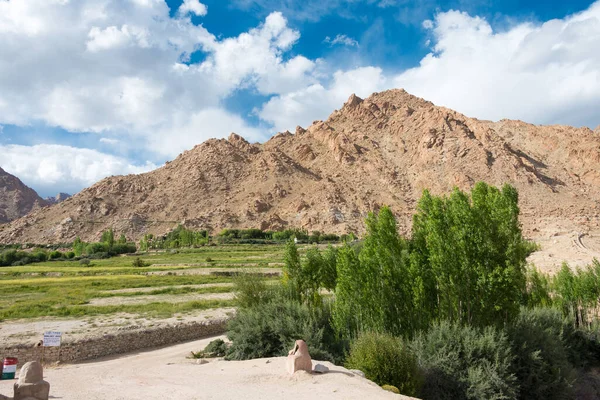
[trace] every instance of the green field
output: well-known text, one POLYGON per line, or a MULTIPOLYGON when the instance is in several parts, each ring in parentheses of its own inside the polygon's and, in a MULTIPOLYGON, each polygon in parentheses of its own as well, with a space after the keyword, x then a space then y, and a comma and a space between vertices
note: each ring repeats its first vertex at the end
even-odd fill
POLYGON ((214 270, 249 272, 266 268, 273 272, 278 272, 283 260, 283 245, 225 245, 145 254, 139 255, 148 267, 133 267, 132 262, 137 256, 123 256, 91 261, 89 266, 82 265, 77 261, 65 261, 47 262, 23 266, 0 268, 0 321, 48 316, 67 317, 76 317, 111 314, 120 312, 163 317, 195 310, 233 306, 232 298, 197 300, 202 295, 229 293, 233 290, 232 285, 213 285, 233 283, 233 278, 224 274, 217 274, 214 270), (131 299, 137 297, 144 300, 133 304, 90 305, 91 301, 111 297, 131 299), (186 301, 189 296, 197 298, 186 301))

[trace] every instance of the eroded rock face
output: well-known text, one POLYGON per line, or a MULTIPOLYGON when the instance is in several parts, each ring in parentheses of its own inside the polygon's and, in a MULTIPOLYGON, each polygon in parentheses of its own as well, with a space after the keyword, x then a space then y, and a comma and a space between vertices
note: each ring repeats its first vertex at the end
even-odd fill
POLYGON ((28 187, 16 177, 6 172, 0 167, 0 224, 5 223, 23 216, 35 209, 49 204, 44 200, 32 189, 28 187))
POLYGON ((297 371, 301 371, 312 372, 312 361, 306 343, 302 340, 297 340, 294 347, 288 354, 286 364, 286 368, 288 372, 292 375, 297 371))
POLYGON ((50 384, 43 380, 43 367, 38 361, 25 363, 20 372, 18 381, 14 385, 14 400, 48 400, 49 396, 50 384))

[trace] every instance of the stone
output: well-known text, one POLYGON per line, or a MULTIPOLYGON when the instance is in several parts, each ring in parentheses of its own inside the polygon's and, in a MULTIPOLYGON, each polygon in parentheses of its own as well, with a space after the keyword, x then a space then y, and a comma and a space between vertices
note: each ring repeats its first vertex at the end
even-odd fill
POLYGON ((297 371, 301 371, 312 372, 312 361, 306 343, 302 340, 297 340, 294 347, 288 354, 286 362, 286 368, 288 372, 292 375, 297 371))
POLYGON ((322 364, 316 364, 313 370, 314 372, 319 373, 325 373, 329 371, 329 368, 326 366, 322 364))
POLYGON ((351 369, 353 370, 349 370, 349 372, 353 373, 353 374, 361 377, 364 378, 366 377, 364 373, 365 372, 359 371, 361 370, 351 369))
POLYGON ((25 364, 21 369, 18 380, 14 385, 14 400, 48 400, 49 396, 50 384, 43 380, 43 367, 39 362, 33 361, 25 364))
POLYGON ((195 362, 197 363, 195 364, 202 365, 210 363, 205 359, 199 359, 195 362))

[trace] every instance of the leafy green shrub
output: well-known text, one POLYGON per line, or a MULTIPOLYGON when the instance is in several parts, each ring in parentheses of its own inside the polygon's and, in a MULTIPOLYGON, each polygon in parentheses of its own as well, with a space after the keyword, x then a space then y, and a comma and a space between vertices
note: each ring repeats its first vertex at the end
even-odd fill
POLYGON ((228 326, 228 336, 232 343, 227 355, 227 359, 234 360, 244 360, 258 358, 280 356, 286 356, 296 340, 302 339, 307 343, 312 359, 339 362, 344 349, 337 340, 330 323, 330 310, 328 306, 313 308, 278 295, 275 299, 255 307, 245 308, 240 308, 228 326))
POLYGON ((236 304, 241 308, 249 308, 254 307, 269 301, 273 295, 272 291, 268 286, 264 277, 256 273, 249 273, 245 274, 239 274, 234 277, 234 289, 236 304))
POLYGON ((62 253, 58 251, 53 251, 49 253, 48 257, 50 260, 54 260, 65 257, 64 256, 63 253, 62 253))
POLYGON ((510 344, 506 334, 491 327, 479 329, 447 322, 442 322, 431 327, 429 331, 416 337, 411 345, 425 374, 425 381, 419 397, 425 400, 446 400, 517 399, 516 379, 511 369, 513 358, 510 344))
POLYGON ((513 362, 513 370, 516 374, 519 388, 519 398, 526 399, 545 399, 549 400, 558 399, 572 399, 571 386, 573 379, 573 371, 566 345, 565 328, 569 329, 569 324, 564 321, 560 312, 554 309, 542 308, 543 309, 522 310, 516 321, 508 327, 508 331, 512 344, 513 352, 516 356, 513 362))
POLYGON ((212 341, 207 345, 205 349, 196 353, 192 353, 194 358, 206 358, 223 357, 227 354, 228 346, 222 339, 217 339, 212 341))
POLYGON ((563 333, 567 346, 567 351, 569 360, 573 366, 577 368, 588 369, 592 367, 600 366, 600 321, 597 321, 589 327, 585 327, 575 328, 571 320, 566 319, 563 333))
POLYGON ((208 263, 210 263, 214 261, 211 257, 208 257, 204 260, 208 263))
POLYGON ((91 264, 90 259, 86 258, 79 260, 80 265, 85 266, 90 266, 91 264))
POLYGON ((360 336, 351 344, 349 356, 346 361, 346 367, 350 369, 357 369, 363 371, 366 377, 380 385, 394 385, 402 394, 412 396, 418 395, 422 381, 422 375, 419 369, 416 358, 406 345, 400 339, 385 334, 367 333, 360 336))
POLYGON ((136 268, 141 268, 149 266, 151 264, 146 263, 142 258, 138 257, 136 257, 132 262, 132 266, 136 268))
POLYGON ((71 252, 67 252, 66 254, 66 258, 68 259, 72 259, 75 258, 75 254, 72 250, 71 252))

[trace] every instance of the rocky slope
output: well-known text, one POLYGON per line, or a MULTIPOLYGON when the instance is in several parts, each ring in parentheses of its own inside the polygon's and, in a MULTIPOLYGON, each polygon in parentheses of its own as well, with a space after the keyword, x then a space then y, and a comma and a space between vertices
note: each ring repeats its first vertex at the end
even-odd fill
POLYGON ((51 197, 46 197, 45 200, 48 204, 52 205, 60 203, 71 197, 71 195, 66 193, 61 192, 56 195, 57 196, 51 197))
POLYGON ((24 184, 16 177, 8 173, 0 167, 0 224, 6 223, 13 220, 21 217, 27 214, 34 209, 47 205, 46 201, 41 198, 35 191, 24 184))
POLYGON ((138 238, 145 233, 163 234, 181 222, 188 227, 217 231, 226 227, 255 227, 266 229, 293 227, 341 233, 351 231, 362 232, 365 214, 385 204, 390 205, 399 218, 402 230, 408 231, 417 200, 426 187, 437 193, 446 193, 456 186, 466 190, 480 180, 497 185, 510 182, 519 189, 525 232, 532 233, 548 221, 565 220, 587 229, 598 226, 600 211, 600 131, 562 126, 539 126, 508 120, 494 122, 477 120, 413 96, 401 89, 374 94, 365 100, 353 96, 325 121, 316 121, 307 129, 297 128, 295 133, 279 133, 264 144, 251 144, 233 133, 228 140, 209 140, 182 154, 173 161, 150 173, 107 178, 60 204, 39 210, 0 229, 0 242, 55 242, 71 240, 78 235, 87 240, 98 238, 101 231, 109 227, 132 238, 138 238))

